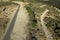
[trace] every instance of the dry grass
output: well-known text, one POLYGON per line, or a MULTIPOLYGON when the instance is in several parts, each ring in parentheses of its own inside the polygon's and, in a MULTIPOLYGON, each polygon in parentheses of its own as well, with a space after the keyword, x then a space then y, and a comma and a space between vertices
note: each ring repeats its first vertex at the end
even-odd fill
POLYGON ((1 40, 1 36, 2 38, 4 34, 6 29, 7 28, 9 23, 11 19, 13 14, 15 14, 16 9, 17 11, 17 6, 19 5, 11 4, 13 5, 7 5, 3 6, 5 5, 1 6, 0 7, 0 40, 1 40), (4 12, 3 9, 5 8, 6 8, 4 12))

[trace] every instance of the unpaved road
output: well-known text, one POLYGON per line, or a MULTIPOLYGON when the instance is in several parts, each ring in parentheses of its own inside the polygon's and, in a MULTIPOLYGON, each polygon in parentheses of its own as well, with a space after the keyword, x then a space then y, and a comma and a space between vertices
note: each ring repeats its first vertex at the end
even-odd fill
POLYGON ((29 17, 27 12, 25 8, 24 9, 24 4, 25 3, 21 2, 14 1, 14 2, 19 4, 20 6, 19 10, 16 21, 14 27, 13 31, 11 35, 11 40, 26 40, 27 35, 27 31, 26 33, 27 30, 27 27, 29 26, 27 26, 29 22, 29 17))
POLYGON ((14 27, 14 22, 15 24, 16 19, 20 6, 20 4, 13 18, 7 31, 5 35, 3 40, 10 40, 10 34, 11 34, 14 27))
POLYGON ((46 26, 47 25, 45 25, 43 20, 46 14, 46 13, 50 10, 46 9, 41 16, 41 21, 42 27, 44 31, 47 38, 46 40, 54 40, 52 36, 51 35, 51 34, 48 30, 46 26))

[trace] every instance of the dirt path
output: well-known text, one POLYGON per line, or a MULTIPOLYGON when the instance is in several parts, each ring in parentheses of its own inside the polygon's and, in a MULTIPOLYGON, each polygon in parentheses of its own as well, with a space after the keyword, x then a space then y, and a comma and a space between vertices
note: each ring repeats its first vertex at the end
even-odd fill
POLYGON ((20 7, 17 17, 14 27, 13 31, 11 35, 11 40, 26 40, 27 34, 26 29, 27 31, 27 26, 29 22, 29 17, 27 12, 25 8, 24 7, 24 3, 20 2, 13 1, 16 3, 20 4, 20 7))
POLYGON ((54 40, 52 36, 51 35, 51 34, 48 30, 46 26, 47 25, 45 25, 43 20, 46 14, 46 13, 50 10, 46 9, 41 16, 41 21, 42 27, 44 31, 47 38, 46 40, 54 40))

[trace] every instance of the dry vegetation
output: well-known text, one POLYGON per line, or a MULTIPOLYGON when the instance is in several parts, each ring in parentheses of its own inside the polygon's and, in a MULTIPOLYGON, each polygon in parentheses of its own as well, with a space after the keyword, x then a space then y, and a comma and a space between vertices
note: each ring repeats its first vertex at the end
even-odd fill
MULTIPOLYGON (((52 33, 52 36, 54 38, 54 40, 59 40, 58 36, 60 36, 60 31, 59 31, 60 30, 60 21, 59 20, 60 20, 59 16, 60 17, 60 12, 58 12, 59 9, 58 10, 59 6, 57 6, 57 4, 56 5, 55 4, 51 4, 50 5, 48 3, 42 2, 41 3, 37 1, 35 1, 35 2, 33 1, 33 2, 29 2, 29 4, 26 6, 26 8, 29 13, 29 15, 30 15, 31 19, 30 21, 31 21, 32 27, 34 27, 36 29, 36 28, 39 28, 39 31, 42 31, 42 34, 41 34, 41 32, 40 33, 38 33, 38 31, 37 31, 37 34, 40 34, 40 36, 38 36, 38 40, 39 40, 39 38, 42 40, 47 40, 45 39, 46 37, 43 37, 46 36, 44 35, 44 31, 42 30, 42 28, 41 28, 42 26, 41 26, 41 21, 40 21, 40 18, 43 13, 45 11, 45 9, 48 9, 49 11, 48 13, 46 13, 47 16, 44 19, 45 24, 48 29, 52 33), (32 20, 35 20, 36 18, 37 22, 36 21, 32 21, 32 20), (35 14, 35 19, 33 18, 35 14), (35 26, 33 26, 34 24, 35 26), (35 26, 37 26, 37 27, 35 27, 35 26), (42 37, 43 39, 41 39, 42 37), (58 7, 58 8, 55 8, 58 7), (32 22, 34 22, 32 23, 32 22), (43 36, 42 35, 43 34, 43 36), (55 5, 55 6, 54 6, 55 5), (54 6, 54 7, 53 7, 54 6), (37 25, 36 25, 37 24, 37 25)), ((51 2, 50 2, 51 3, 51 2)), ((54 2, 55 3, 55 2, 54 2)))
POLYGON ((8 3, 6 2, 5 5, 4 2, 3 3, 0 2, 1 4, 0 4, 0 40, 2 40, 2 37, 4 35, 5 31, 7 28, 14 14, 15 14, 15 12, 17 10, 17 8, 18 7, 17 4, 13 4, 13 3, 12 4, 10 3, 8 5, 6 3, 8 3), (4 4, 4 5, 3 4, 4 4))

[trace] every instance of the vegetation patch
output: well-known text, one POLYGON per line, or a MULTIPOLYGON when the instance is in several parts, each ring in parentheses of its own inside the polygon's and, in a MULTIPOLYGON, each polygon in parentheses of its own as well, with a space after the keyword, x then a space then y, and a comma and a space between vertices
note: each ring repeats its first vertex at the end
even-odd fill
POLYGON ((27 10, 29 13, 30 19, 30 23, 32 27, 35 27, 37 23, 37 21, 35 17, 34 11, 29 7, 31 6, 25 6, 27 10))
POLYGON ((50 17, 46 17, 44 18, 45 24, 50 30, 51 27, 52 31, 54 31, 60 38, 60 21, 52 18, 50 17))
POLYGON ((41 2, 40 0, 40 2, 51 6, 56 7, 60 9, 60 5, 59 7, 60 3, 60 1, 56 0, 51 0, 49 1, 43 1, 41 2))
POLYGON ((11 5, 12 4, 17 4, 10 1, 8 2, 0 1, 0 7, 3 6, 11 5))
POLYGON ((44 20, 45 24, 47 27, 56 28, 57 20, 54 19, 50 17, 45 17, 44 20))

